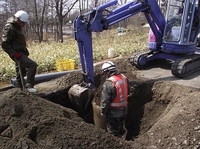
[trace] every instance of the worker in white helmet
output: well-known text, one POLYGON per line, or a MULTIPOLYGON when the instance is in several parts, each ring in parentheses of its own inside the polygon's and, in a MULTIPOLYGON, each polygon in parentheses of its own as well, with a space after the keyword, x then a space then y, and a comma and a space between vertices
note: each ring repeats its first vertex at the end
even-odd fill
POLYGON ((105 75, 107 79, 106 80, 103 85, 101 101, 101 114, 102 118, 106 118, 107 131, 111 134, 118 137, 126 137, 127 131, 125 127, 125 120, 127 116, 128 108, 127 106, 128 104, 129 86, 128 80, 123 74, 118 72, 114 63, 110 61, 106 61, 102 66, 101 70, 103 75, 105 75))
POLYGON ((34 87, 35 77, 37 66, 36 62, 35 62, 28 57, 29 56, 29 52, 27 48, 26 40, 25 36, 22 31, 23 27, 28 23, 29 16, 25 11, 21 10, 17 12, 16 12, 13 17, 11 17, 7 20, 6 24, 3 29, 2 40, 2 44, 1 44, 3 49, 10 57, 15 63, 16 67, 16 80, 15 87, 16 87, 22 88, 24 86, 25 90, 26 89, 30 92, 37 92, 37 91, 34 87), (22 82, 20 78, 20 73, 23 77, 27 75, 26 83, 22 84, 22 82), (20 69, 21 71, 18 70, 20 69))

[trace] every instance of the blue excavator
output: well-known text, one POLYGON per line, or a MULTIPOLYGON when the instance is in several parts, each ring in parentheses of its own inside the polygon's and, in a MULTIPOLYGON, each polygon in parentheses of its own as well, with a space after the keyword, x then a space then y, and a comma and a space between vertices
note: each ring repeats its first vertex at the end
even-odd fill
POLYGON ((130 17, 134 15, 142 12, 149 24, 150 28, 148 39, 148 51, 135 53, 130 57, 130 63, 138 68, 142 68, 148 65, 153 61, 165 60, 173 62, 171 66, 171 73, 176 77, 183 78, 200 69, 200 55, 196 47, 198 32, 199 34, 200 20, 200 0, 166 0, 167 4, 167 9, 164 17, 157 0, 133 0, 123 5, 118 6, 118 0, 113 0, 84 14, 79 15, 74 22, 74 30, 75 38, 78 44, 78 47, 82 69, 83 77, 83 83, 72 86, 68 92, 69 97, 72 102, 84 111, 87 107, 88 103, 91 104, 95 87, 94 77, 93 60, 92 37, 92 32, 101 32, 109 29, 110 26, 130 17))

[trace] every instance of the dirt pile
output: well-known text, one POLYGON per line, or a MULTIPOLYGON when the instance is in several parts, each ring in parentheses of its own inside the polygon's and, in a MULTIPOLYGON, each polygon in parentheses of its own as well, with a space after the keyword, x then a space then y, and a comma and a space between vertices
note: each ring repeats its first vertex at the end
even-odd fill
POLYGON ((16 89, 13 89, 8 91, 1 95, 0 106, 1 110, 0 119, 0 132, 1 134, 0 139, 1 143, 0 148, 4 149, 17 148, 41 148, 50 149, 67 148, 87 148, 85 147, 94 148, 113 148, 123 148, 124 143, 121 139, 120 141, 106 133, 102 130, 97 129, 94 125, 85 123, 74 111, 63 107, 43 99, 37 96, 27 93, 21 91, 16 89), (116 144, 111 144, 108 142, 121 142, 116 144))
MULTIPOLYGON (((131 89, 133 96, 129 98, 129 111, 126 123, 126 127, 128 131, 127 137, 127 141, 114 137, 103 130, 96 128, 91 120, 86 121, 78 116, 78 113, 71 109, 70 101, 67 100, 67 91, 71 85, 82 82, 82 75, 78 72, 71 73, 55 80, 39 84, 35 87, 40 90, 39 94, 35 95, 15 89, 11 89, 0 93, 0 148, 4 149, 17 148, 39 148, 48 149, 69 148, 73 149, 82 148, 121 148, 125 149, 138 148, 149 148, 154 149, 167 148, 200 149, 200 94, 197 89, 189 88, 167 81, 139 80, 134 73, 138 70, 130 65, 127 58, 113 60, 119 70, 129 78, 131 89)), ((94 98, 100 98, 101 90, 101 86, 104 81, 100 74, 99 69, 101 65, 95 66, 95 79, 97 90, 94 98)), ((89 115, 92 117, 92 111, 89 115)))

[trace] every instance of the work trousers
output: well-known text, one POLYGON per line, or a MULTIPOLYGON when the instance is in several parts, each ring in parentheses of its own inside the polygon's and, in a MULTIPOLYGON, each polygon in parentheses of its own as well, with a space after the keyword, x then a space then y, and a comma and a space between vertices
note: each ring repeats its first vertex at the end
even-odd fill
MULTIPOLYGON (((37 66, 36 62, 35 62, 32 60, 27 56, 23 54, 21 54, 21 59, 19 60, 20 64, 21 72, 23 77, 25 77, 27 74, 26 84, 31 87, 34 87, 35 82, 35 78, 37 66)), ((19 86, 21 86, 22 83, 21 82, 20 76, 18 63, 15 60, 16 72, 16 80, 19 86)))
POLYGON ((125 115, 121 117, 106 117, 107 131, 111 134, 115 136, 121 137, 125 132, 125 120, 127 116, 125 115))

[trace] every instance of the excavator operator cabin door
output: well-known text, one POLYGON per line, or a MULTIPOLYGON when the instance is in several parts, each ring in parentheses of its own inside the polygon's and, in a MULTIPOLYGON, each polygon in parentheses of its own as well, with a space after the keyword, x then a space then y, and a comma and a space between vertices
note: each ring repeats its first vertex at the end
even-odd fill
POLYGON ((198 32, 199 26, 198 24, 200 23, 195 23, 195 21, 192 21, 195 19, 194 15, 198 7, 198 0, 169 0, 168 2, 166 18, 166 24, 163 38, 165 42, 177 42, 177 44, 183 44, 188 45, 196 43, 196 39, 198 32))

